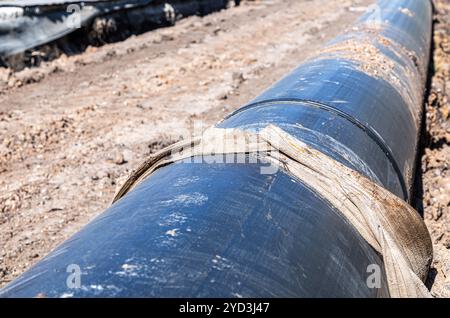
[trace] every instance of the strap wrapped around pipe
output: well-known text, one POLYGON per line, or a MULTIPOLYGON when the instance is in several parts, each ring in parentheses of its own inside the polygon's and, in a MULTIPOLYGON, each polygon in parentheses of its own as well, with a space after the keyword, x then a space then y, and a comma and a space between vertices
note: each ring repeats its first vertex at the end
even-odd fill
POLYGON ((188 161, 195 157, 217 156, 221 160, 231 154, 230 162, 234 162, 237 154, 253 154, 273 163, 276 169, 283 168, 302 182, 314 190, 339 210, 373 248, 382 255, 386 268, 389 289, 391 297, 432 297, 422 281, 426 278, 432 258, 432 242, 426 226, 416 211, 405 202, 365 177, 300 141, 273 125, 269 125, 257 134, 231 129, 209 129, 202 137, 177 143, 159 152, 144 162, 127 180, 115 196, 114 203, 135 187, 157 169, 180 160, 188 161))

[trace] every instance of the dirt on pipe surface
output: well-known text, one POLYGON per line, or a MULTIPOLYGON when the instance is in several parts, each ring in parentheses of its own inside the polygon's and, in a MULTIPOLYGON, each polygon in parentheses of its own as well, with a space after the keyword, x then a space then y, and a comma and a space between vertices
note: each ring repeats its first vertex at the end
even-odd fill
MULTIPOLYGON (((193 127, 202 123, 205 127, 213 124, 257 95, 317 51, 324 43, 348 28, 374 0, 274 0, 270 1, 242 1, 241 5, 202 17, 192 17, 181 20, 175 26, 156 30, 113 44, 88 48, 82 55, 63 56, 37 67, 17 72, 0 68, 0 190, 0 286, 4 286, 103 211, 110 203, 115 191, 125 177, 150 153, 190 135, 193 127)), ((433 168, 424 157, 423 197, 425 216, 437 248, 443 246, 443 238, 437 241, 440 232, 450 236, 450 228, 438 225, 450 222, 449 217, 431 218, 435 195, 434 188, 449 186, 443 179, 449 165, 438 160, 441 168, 433 168), (441 169, 441 177, 436 176, 433 169, 441 169)), ((450 297, 450 290, 439 272, 446 268, 447 278, 450 270, 449 249, 443 249, 433 268, 438 272, 431 289, 435 296, 450 297)), ((443 154, 432 155, 433 151, 445 151, 431 143, 428 158, 442 158, 443 154)), ((433 126, 429 117, 428 126, 445 128, 439 121, 433 126)), ((441 91, 440 99, 448 110, 448 104, 441 91)), ((441 107, 431 103, 429 107, 438 112, 441 107)), ((442 215, 448 214, 448 203, 443 209, 442 215)), ((443 38, 449 39, 442 26, 443 38)))

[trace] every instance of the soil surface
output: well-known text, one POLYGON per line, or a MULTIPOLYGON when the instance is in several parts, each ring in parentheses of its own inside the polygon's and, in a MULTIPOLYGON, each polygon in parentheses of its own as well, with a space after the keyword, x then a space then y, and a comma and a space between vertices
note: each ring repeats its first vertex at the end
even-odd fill
POLYGON ((433 296, 450 298, 450 119, 449 115, 450 109, 450 2, 446 0, 435 0, 434 49, 430 71, 430 82, 429 95, 426 104, 426 119, 423 136, 424 152, 422 158, 419 178, 420 186, 418 193, 421 197, 421 203, 417 205, 419 212, 423 212, 424 218, 433 240, 434 258, 428 281, 433 296))
MULTIPOLYGON (((91 47, 81 55, 63 56, 37 67, 14 73, 6 69, 0 70, 0 287, 14 278, 108 207, 121 180, 150 153, 190 135, 193 128, 201 122, 205 128, 213 124, 257 95, 311 55, 326 42, 350 26, 373 0, 272 0, 268 1, 243 1, 241 5, 202 17, 192 17, 181 20, 175 26, 156 30, 99 48, 91 47)), ((430 137, 424 141, 425 150, 422 165, 423 212, 433 238, 436 258, 429 281, 433 295, 440 297, 450 297, 449 225, 450 219, 448 200, 450 182, 448 175, 449 157, 448 95, 449 89, 449 10, 445 1, 438 1, 433 84, 427 109, 427 127, 430 137)))

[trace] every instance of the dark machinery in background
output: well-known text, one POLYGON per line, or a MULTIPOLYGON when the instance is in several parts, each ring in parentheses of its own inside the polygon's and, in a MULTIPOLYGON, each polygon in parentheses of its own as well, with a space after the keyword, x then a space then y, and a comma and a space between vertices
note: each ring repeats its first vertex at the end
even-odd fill
POLYGON ((0 64, 18 69, 38 64, 43 60, 49 60, 61 53, 72 54, 81 52, 89 45, 97 45, 122 40, 134 34, 138 34, 158 27, 171 25, 179 18, 194 15, 204 15, 227 7, 228 0, 172 0, 168 1, 152 0, 18 0, 0 1, 0 64))
MULTIPOLYGON (((389 297, 384 273, 380 288, 370 288, 366 283, 368 265, 375 264, 383 269, 383 259, 361 236, 337 209, 303 183, 282 170, 272 175, 260 174, 264 161, 257 164, 197 163, 178 162, 159 169, 76 234, 0 292, 2 297, 97 297, 389 297), (69 288, 67 284, 68 268, 72 263, 81 268, 81 287, 69 288)), ((270 124, 277 125, 292 135, 372 180, 406 201, 410 200, 430 47, 432 9, 430 1, 381 0, 357 21, 353 28, 333 41, 316 55, 261 95, 223 120, 217 127, 257 131, 270 124)))

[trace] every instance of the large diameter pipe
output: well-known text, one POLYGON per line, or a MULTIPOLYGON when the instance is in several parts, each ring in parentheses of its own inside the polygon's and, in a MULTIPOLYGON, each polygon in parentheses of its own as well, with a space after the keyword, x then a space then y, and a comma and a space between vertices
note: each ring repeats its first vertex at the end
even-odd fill
MULTIPOLYGON (((79 297, 107 296, 182 297, 376 297, 389 296, 382 257, 369 245, 335 207, 296 178, 281 170, 271 176, 259 173, 263 162, 256 164, 196 163, 178 162, 159 169, 92 222, 0 292, 3 297, 42 295, 48 297, 74 296, 79 297), (381 285, 374 289, 366 283, 369 265, 378 265, 382 270, 381 285), (69 266, 81 269, 80 287, 72 288, 67 284, 69 266)), ((217 126, 257 131, 270 124, 275 124, 299 139, 374 181, 405 200, 410 199, 414 162, 421 115, 421 104, 429 55, 432 7, 428 0, 382 0, 362 17, 350 31, 336 39, 314 57, 253 101, 226 118, 217 126)))

